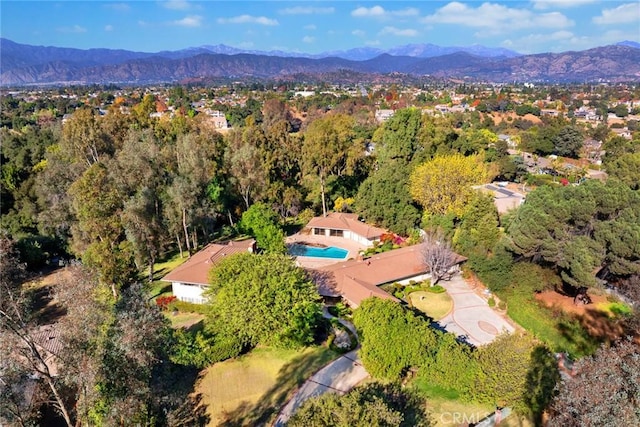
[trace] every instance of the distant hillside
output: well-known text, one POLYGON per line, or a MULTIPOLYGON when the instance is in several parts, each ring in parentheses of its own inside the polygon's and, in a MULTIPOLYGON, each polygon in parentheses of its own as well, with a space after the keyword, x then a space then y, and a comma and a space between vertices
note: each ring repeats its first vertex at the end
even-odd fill
POLYGON ((490 56, 458 51, 425 58, 424 45, 407 45, 405 50, 397 48, 397 53, 407 52, 406 56, 386 53, 364 60, 350 60, 338 57, 310 58, 241 53, 237 54, 213 54, 205 47, 170 52, 146 53, 104 49, 92 49, 86 50, 22 45, 0 38, 0 84, 7 86, 42 84, 62 84, 121 83, 142 84, 223 78, 246 79, 288 79, 293 75, 319 75, 335 73, 345 76, 347 70, 374 82, 382 74, 399 73, 414 76, 454 77, 490 81, 542 81, 555 82, 578 81, 640 81, 640 49, 622 43, 583 51, 513 56, 500 55, 490 56))

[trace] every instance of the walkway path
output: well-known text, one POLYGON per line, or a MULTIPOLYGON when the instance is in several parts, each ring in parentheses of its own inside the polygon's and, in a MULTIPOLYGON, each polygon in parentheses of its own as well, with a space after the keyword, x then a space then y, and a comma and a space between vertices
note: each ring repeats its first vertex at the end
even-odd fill
POLYGON ((469 285, 458 273, 450 281, 442 281, 438 283, 447 290, 453 301, 453 307, 450 313, 437 322, 448 331, 465 338, 471 344, 478 346, 493 341, 497 335, 505 331, 512 332, 516 329, 504 318, 487 305, 487 301, 473 291, 469 285))
MULTIPOLYGON (((273 426, 280 427, 284 426, 289 419, 298 408, 303 403, 308 399, 329 392, 344 394, 369 376, 368 372, 363 367, 357 354, 358 348, 341 356, 324 367, 306 381, 282 409, 273 426)), ((352 331, 357 338, 356 330, 353 324, 340 318, 339 322, 352 331)), ((326 318, 332 318, 325 307, 322 315, 326 318)))

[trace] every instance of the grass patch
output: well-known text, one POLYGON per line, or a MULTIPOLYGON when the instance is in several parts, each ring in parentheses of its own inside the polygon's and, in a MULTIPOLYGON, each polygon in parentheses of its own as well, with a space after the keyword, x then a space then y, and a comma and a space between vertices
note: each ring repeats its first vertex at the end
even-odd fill
POLYGON ((554 352, 568 352, 573 359, 594 353, 600 343, 598 339, 589 335, 587 331, 580 325, 579 321, 561 313, 556 313, 537 302, 533 294, 518 292, 506 292, 500 296, 508 302, 507 314, 516 322, 524 328, 532 333, 539 339, 549 345, 554 352))
POLYGON ((410 294, 408 297, 413 307, 421 311, 430 317, 435 320, 439 320, 449 313, 453 306, 452 298, 446 293, 434 293, 426 291, 417 291, 410 294))
POLYGON ((179 312, 175 314, 171 311, 165 311, 164 313, 166 317, 171 321, 171 325, 174 329, 183 328, 190 328, 202 321, 206 317, 203 315, 198 313, 186 312, 179 312))
POLYGON ((310 376, 338 355, 325 347, 310 347, 300 351, 270 348, 258 348, 236 359, 218 363, 206 369, 196 387, 196 393, 202 393, 203 401, 211 418, 210 425, 243 426, 265 424, 272 419, 294 391, 310 376))
MULTIPOLYGON (((185 262, 189 258, 185 256, 181 259, 179 251, 168 255, 159 262, 155 264, 154 279, 152 282, 147 285, 148 293, 150 299, 156 298, 163 295, 169 295, 171 292, 171 284, 160 280, 163 277, 177 267, 185 262)), ((146 281, 148 278, 148 270, 142 270, 139 275, 141 281, 146 281)))
POLYGON ((627 317, 633 315, 633 309, 627 305, 621 302, 611 302, 607 303, 599 304, 595 307, 600 310, 606 313, 610 318, 614 318, 627 317))
POLYGON ((434 426, 442 427, 447 426, 457 426, 472 422, 476 423, 491 413, 495 408, 488 404, 483 404, 472 402, 467 402, 460 399, 457 391, 445 389, 433 385, 429 383, 427 378, 418 377, 411 383, 422 396, 426 398, 428 410, 431 414, 431 418, 434 426))

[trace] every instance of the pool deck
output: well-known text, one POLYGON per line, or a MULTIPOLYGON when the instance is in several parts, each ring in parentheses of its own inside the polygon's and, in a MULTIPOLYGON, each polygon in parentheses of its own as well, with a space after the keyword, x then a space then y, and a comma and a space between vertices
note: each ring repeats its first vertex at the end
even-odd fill
POLYGON ((347 250, 349 253, 345 259, 322 258, 299 256, 295 259, 301 267, 314 269, 344 261, 357 258, 359 251, 365 249, 364 246, 350 239, 339 237, 321 236, 306 234, 294 234, 286 238, 286 244, 292 244, 296 243, 301 244, 332 246, 338 247, 347 250))

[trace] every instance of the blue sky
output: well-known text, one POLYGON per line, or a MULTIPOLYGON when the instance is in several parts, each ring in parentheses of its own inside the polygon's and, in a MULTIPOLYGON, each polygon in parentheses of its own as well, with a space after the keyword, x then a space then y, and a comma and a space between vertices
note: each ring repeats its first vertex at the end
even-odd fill
POLYGON ((610 44, 624 40, 640 41, 640 1, 634 0, 624 2, 587 0, 471 1, 297 1, 195 1, 181 0, 159 1, 144 0, 126 1, 0 1, 0 35, 20 43, 39 45, 84 48, 115 48, 151 52, 207 45, 223 44, 246 49, 317 53, 367 46, 386 48, 413 43, 430 43, 446 46, 480 44, 492 47, 505 47, 524 53, 552 52, 583 49, 610 44))

